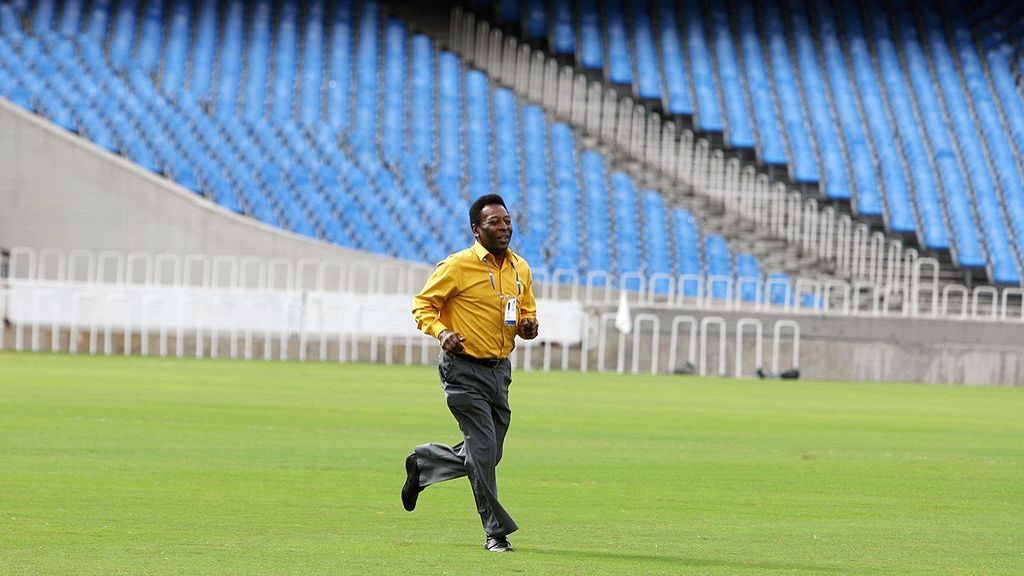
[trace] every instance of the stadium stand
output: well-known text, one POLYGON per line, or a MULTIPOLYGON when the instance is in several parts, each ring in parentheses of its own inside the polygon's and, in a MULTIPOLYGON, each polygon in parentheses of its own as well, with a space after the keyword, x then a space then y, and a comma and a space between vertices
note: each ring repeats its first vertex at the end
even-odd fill
MULTIPOLYGON (((539 270, 596 283, 631 274, 704 274, 735 279, 738 271, 760 281, 763 273, 752 254, 735 254, 723 237, 701 231, 700 217, 672 204, 662 192, 642 187, 597 151, 585 147, 568 125, 553 120, 541 107, 523 102, 508 89, 494 86, 484 73, 465 68, 454 53, 437 50, 428 37, 413 33, 374 2, 288 3, 230 1, 222 3, 44 0, 0 4, 0 92, 5 98, 232 211, 309 237, 413 261, 433 262, 463 245, 465 223, 451 214, 463 214, 471 198, 490 192, 502 193, 518 220, 517 247, 539 270)), ((602 20, 614 19, 613 81, 632 81, 630 41, 639 31, 646 44, 638 57, 645 94, 661 93, 651 17, 644 9, 608 2, 602 20)), ((540 35, 550 24, 566 28, 571 14, 568 4, 502 2, 496 6, 503 21, 524 20, 526 33, 540 35)), ((584 45, 597 39, 582 28, 578 37, 584 45)), ((733 135, 741 114, 729 110, 733 135)))
MULTIPOLYGON (((895 237, 911 239, 930 254, 946 255, 963 271, 984 270, 989 281, 1001 285, 1020 285, 1024 240, 1022 233, 1024 120, 1021 85, 1022 35, 1021 13, 998 2, 910 2, 906 0, 794 0, 784 3, 742 0, 727 3, 660 0, 656 2, 596 3, 548 2, 545 15, 531 15, 531 20, 549 22, 546 36, 548 49, 615 85, 708 136, 720 134, 727 149, 752 151, 761 167, 785 165, 791 182, 817 185, 823 199, 842 205, 848 201, 853 215, 882 225, 895 237), (967 11, 971 18, 949 17, 967 11)), ((493 11, 489 2, 474 3, 484 19, 493 11)), ((544 39, 533 22, 529 39, 544 39)))

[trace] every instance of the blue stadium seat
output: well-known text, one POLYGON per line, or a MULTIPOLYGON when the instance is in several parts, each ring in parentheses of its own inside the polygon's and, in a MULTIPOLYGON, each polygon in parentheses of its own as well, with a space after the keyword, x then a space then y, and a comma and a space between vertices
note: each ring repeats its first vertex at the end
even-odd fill
POLYGON ((555 251, 551 265, 554 270, 570 270, 580 273, 580 244, 579 219, 573 216, 579 214, 581 206, 580 195, 576 177, 577 161, 571 129, 563 123, 554 123, 551 128, 551 150, 554 178, 555 212, 561 216, 555 219, 555 227, 553 231, 555 251))
MULTIPOLYGON (((637 193, 631 178, 623 172, 615 172, 611 175, 614 213, 616 232, 615 244, 619 275, 641 273, 642 271, 639 246, 641 241, 638 228, 637 193)), ((640 285, 638 280, 634 280, 624 286, 628 289, 638 289, 640 285)))
MULTIPOLYGON (((669 238, 665 202, 662 194, 653 190, 643 191, 644 221, 646 232, 646 270, 648 274, 672 274, 674 266, 669 253, 669 238)), ((658 284, 656 288, 663 291, 668 286, 658 284)))
POLYGON ((755 144, 750 119, 749 109, 742 83, 733 45, 733 37, 724 4, 712 2, 710 18, 717 74, 726 116, 726 143, 731 147, 743 149, 753 148, 755 144))
POLYGON ((760 288, 760 283, 762 276, 762 271, 756 259, 753 255, 746 253, 741 253, 736 255, 736 288, 742 301, 747 302, 757 303, 761 302, 762 296, 762 292, 760 288))
POLYGON ((914 113, 895 47, 891 39, 891 34, 883 14, 879 13, 871 17, 876 41, 876 50, 897 132, 909 165, 911 180, 914 190, 914 197, 920 223, 920 234, 926 247, 936 250, 947 250, 950 246, 948 233, 937 191, 937 183, 928 161, 931 156, 925 148, 924 134, 919 130, 919 125, 915 120, 914 113))
POLYGON ((775 273, 768 274, 766 281, 766 295, 771 305, 778 306, 790 306, 794 304, 794 295, 789 276, 785 273, 775 273))
POLYGON ((511 23, 518 24, 520 19, 519 0, 493 0, 493 11, 497 21, 500 23, 511 23))
POLYGON ((767 37, 776 98, 783 118, 784 133, 788 141, 790 164, 789 169, 792 179, 799 183, 817 183, 819 179, 819 172, 804 115, 804 109, 801 103, 794 74, 792 68, 789 49, 787 45, 785 32, 777 3, 768 1, 759 3, 763 17, 764 29, 762 33, 767 37))
POLYGON ((599 13, 596 0, 578 0, 578 13, 580 18, 579 27, 579 37, 580 41, 577 56, 577 60, 584 69, 604 69, 604 48, 601 40, 602 36, 599 13))
POLYGON ((588 150, 581 154, 581 169, 585 191, 585 201, 586 243, 588 259, 587 267, 591 271, 608 273, 611 269, 611 254, 608 240, 611 236, 608 224, 608 201, 607 174, 604 160, 599 154, 588 150))
POLYGON ((83 6, 78 2, 68 2, 64 4, 59 30, 66 36, 74 36, 80 31, 83 6))
POLYGON ((799 84, 803 89, 811 122, 816 138, 823 191, 827 198, 837 200, 847 200, 852 197, 847 177, 845 159, 840 148, 840 142, 830 115, 829 103, 818 62, 817 55, 806 17, 803 0, 793 0, 791 7, 791 20, 794 32, 796 53, 800 74, 799 84))
POLYGON ((604 14, 605 36, 607 43, 607 77, 612 83, 628 85, 632 84, 631 52, 621 0, 604 0, 604 14))
MULTIPOLYGON (((522 17, 524 23, 522 27, 522 32, 525 38, 530 39, 548 39, 548 33, 547 8, 544 0, 525 0, 522 17)), ((504 4, 511 4, 510 0, 505 0, 504 4)))
POLYGON ((694 110, 690 94, 690 84, 681 47, 681 42, 675 8, 673 0, 658 0, 658 20, 660 24, 657 31, 660 40, 662 68, 667 94, 666 110, 672 115, 693 116, 694 110))
POLYGON ((732 283, 733 273, 732 254, 724 237, 714 234, 709 234, 704 237, 704 250, 707 276, 709 277, 708 296, 717 299, 726 299, 731 296, 729 283, 732 283), (721 279, 729 281, 716 281, 721 279))
POLYGON ((632 2, 630 7, 632 12, 632 19, 633 59, 635 63, 635 91, 639 97, 643 99, 661 101, 662 97, 661 82, 656 52, 657 51, 652 29, 652 22, 645 3, 641 2, 632 2))
POLYGON ((752 4, 748 2, 741 2, 738 7, 737 20, 743 58, 743 71, 746 78, 747 92, 751 97, 751 107, 753 111, 757 136, 757 149, 759 160, 767 165, 787 165, 788 159, 779 126, 780 120, 776 116, 771 87, 765 68, 765 60, 762 54, 752 4))
POLYGON ((497 191, 503 198, 510 212, 514 214, 518 213, 521 204, 520 193, 521 187, 520 176, 521 170, 520 147, 517 122, 518 113, 514 95, 509 89, 499 88, 494 90, 492 99, 495 123, 494 132, 494 144, 499 155, 503 160, 496 163, 497 191))
MULTIPOLYGON (((673 222, 675 230, 675 245, 677 253, 676 259, 679 275, 698 275, 703 273, 701 241, 698 223, 692 214, 688 210, 674 209, 673 214, 673 222)), ((694 293, 687 292, 688 295, 695 295, 697 288, 693 287, 694 293)))
POLYGON ((576 31, 571 0, 552 0, 552 13, 551 50, 558 55, 574 55, 576 50, 576 31))
POLYGON ((715 86, 711 56, 705 37, 702 12, 698 0, 684 0, 684 10, 688 17, 683 22, 688 38, 689 56, 693 78, 692 84, 695 94, 697 127, 703 131, 714 132, 723 132, 725 127, 721 114, 715 86))

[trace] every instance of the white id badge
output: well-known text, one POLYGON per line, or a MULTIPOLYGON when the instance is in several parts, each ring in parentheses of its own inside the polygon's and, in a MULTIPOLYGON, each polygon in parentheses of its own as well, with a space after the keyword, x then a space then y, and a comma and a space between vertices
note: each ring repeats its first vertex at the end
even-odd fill
POLYGON ((517 305, 517 298, 510 298, 505 302, 504 311, 504 324, 507 326, 513 326, 517 324, 517 312, 518 314, 517 305))

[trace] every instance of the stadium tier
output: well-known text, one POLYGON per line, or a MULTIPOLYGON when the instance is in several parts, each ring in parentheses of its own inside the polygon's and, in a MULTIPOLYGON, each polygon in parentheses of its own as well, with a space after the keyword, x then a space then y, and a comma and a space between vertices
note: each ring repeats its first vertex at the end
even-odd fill
MULTIPOLYGON (((0 3, 0 92, 5 98, 236 212, 310 237, 414 261, 434 262, 466 244, 466 209, 472 198, 490 192, 501 193, 518 219, 516 246, 538 270, 601 285, 609 277, 649 276, 653 274, 761 278, 763 273, 751 254, 733 254, 724 237, 703 233, 695 215, 670 205, 660 191, 641 188, 599 152, 585 148, 568 125, 551 120, 540 107, 521 102, 510 90, 493 86, 483 72, 465 69, 455 54, 437 50, 427 36, 409 33, 401 21, 387 18, 381 6, 372 2, 286 3, 232 1, 219 3, 74 0, 0 3)), ((758 288, 741 293, 748 302, 761 299, 758 288)), ((726 285, 710 290, 717 297, 728 297, 726 285)), ((784 303, 788 293, 774 290, 773 300, 784 303)), ((685 285, 691 295, 701 289, 696 282, 685 285)), ((528 13, 544 12, 534 3, 528 13)))
POLYGON ((1020 81, 1024 28, 1016 3, 889 0, 744 0, 705 2, 698 0, 516 2, 476 0, 469 6, 501 24, 515 26, 526 39, 544 42, 554 55, 568 58, 675 117, 685 117, 701 132, 722 134, 726 147, 752 151, 763 166, 786 166, 791 181, 817 185, 825 198, 850 203, 855 215, 881 221, 892 234, 915 237, 921 246, 937 253, 949 253, 955 265, 968 270, 985 269, 991 282, 1020 285, 1024 246, 1024 109, 1020 81))

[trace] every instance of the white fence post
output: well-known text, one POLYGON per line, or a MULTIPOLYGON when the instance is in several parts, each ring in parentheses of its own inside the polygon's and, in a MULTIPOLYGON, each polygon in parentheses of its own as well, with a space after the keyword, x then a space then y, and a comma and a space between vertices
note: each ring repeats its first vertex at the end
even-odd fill
MULTIPOLYGON (((53 291, 37 291, 32 296, 32 317, 30 321, 30 326, 31 338, 30 343, 32 352, 38 352, 40 345, 40 329, 41 303, 44 297, 53 299, 53 291)), ((50 301, 50 309, 55 304, 50 301)), ((22 349, 18 347, 19 352, 22 349)))
POLYGON ((107 284, 124 284, 125 278, 125 256, 123 253, 114 251, 104 251, 99 253, 97 261, 98 270, 96 276, 97 282, 107 284), (107 278, 108 262, 113 261, 114 267, 114 275, 112 280, 107 278))
POLYGON ((614 278, 606 271, 592 271, 587 273, 585 279, 586 285, 584 289, 584 302, 587 304, 603 304, 607 305, 613 303, 612 290, 616 284, 614 278), (595 284, 601 285, 603 296, 601 300, 595 300, 592 295, 595 284))
POLYGON ((5 337, 7 313, 7 291, 5 286, 0 282, 0 351, 5 350, 5 337))
POLYGON ((140 284, 136 279, 136 263, 141 261, 143 268, 143 275, 141 284, 147 286, 152 284, 154 279, 154 264, 153 257, 149 254, 137 252, 131 252, 126 257, 126 284, 140 284))
POLYGON ((647 277, 639 272, 626 272, 621 275, 619 279, 619 290, 626 292, 627 296, 631 293, 635 292, 636 296, 636 303, 641 305, 645 304, 646 289, 647 277), (630 280, 635 280, 637 287, 635 291, 628 288, 631 283, 630 280))
POLYGON ((91 292, 75 292, 72 297, 71 320, 69 343, 69 352, 73 354, 77 354, 78 350, 77 342, 79 337, 79 324, 78 319, 82 301, 88 299, 92 300, 93 304, 91 310, 89 325, 89 340, 87 349, 89 354, 96 354, 96 328, 97 324, 96 319, 96 296, 91 292))
POLYGON ((826 311, 830 311, 833 309, 832 302, 834 288, 839 288, 842 295, 842 305, 839 309, 841 314, 845 316, 850 314, 851 287, 849 283, 839 280, 826 280, 824 288, 824 298, 823 303, 826 311))
POLYGON ((166 330, 163 315, 166 298, 160 294, 154 294, 143 297, 143 305, 140 314, 140 323, 139 327, 140 335, 140 354, 143 356, 149 356, 150 322, 150 313, 153 307, 158 303, 160 304, 159 331, 159 339, 160 356, 166 356, 166 330))
POLYGON ((705 301, 708 307, 719 306, 727 310, 733 309, 733 297, 734 283, 730 276, 713 275, 707 277, 706 283, 707 285, 705 301), (719 285, 725 285, 725 293, 722 299, 715 298, 715 287, 719 285))
POLYGON ((96 279, 96 253, 84 250, 72 250, 68 256, 68 264, 67 281, 72 282, 93 283, 96 279), (79 279, 78 275, 79 267, 78 262, 84 259, 85 263, 84 269, 85 271, 85 279, 79 279))
POLYGON ((268 261, 267 285, 268 289, 275 290, 281 289, 290 291, 294 289, 294 279, 295 271, 291 260, 284 258, 274 258, 268 261), (278 287, 278 279, 283 270, 284 286, 278 287))
POLYGON ((698 321, 694 316, 684 315, 674 317, 671 327, 669 362, 669 373, 675 373, 677 365, 677 352, 680 326, 685 323, 689 326, 688 352, 687 361, 691 370, 697 361, 696 355, 698 336, 698 321))
POLYGON ((860 280, 853 283, 853 310, 858 314, 860 313, 861 295, 862 290, 871 290, 871 315, 876 316, 879 314, 880 300, 878 286, 873 282, 864 280, 860 280))
POLYGON ((954 293, 958 294, 961 299, 961 308, 959 318, 966 318, 968 313, 969 297, 969 292, 966 286, 954 284, 949 284, 943 287, 941 300, 940 313, 943 318, 949 318, 948 308, 951 297, 954 293))
MULTIPOLYGON (((107 295, 104 301, 105 306, 103 311, 107 312, 104 324, 104 355, 109 356, 113 354, 113 332, 114 326, 109 313, 111 305, 119 303, 127 305, 128 301, 127 295, 122 292, 116 292, 107 295)), ((130 346, 127 342, 130 337, 130 328, 126 327, 124 350, 128 351, 130 346)), ((127 314, 130 320, 130 309, 127 314)), ((130 323, 126 320, 125 325, 130 323)))
POLYGON ((253 257, 244 257, 239 260, 239 286, 246 289, 266 290, 267 281, 266 264, 262 259, 253 257), (250 279, 254 279, 254 283, 250 283, 250 279))
POLYGON ((653 314, 642 313, 636 315, 634 319, 633 332, 632 363, 631 370, 633 374, 637 374, 639 370, 640 341, 643 325, 645 322, 649 323, 652 329, 652 346, 650 362, 650 374, 657 374, 660 337, 660 322, 659 317, 653 314))
POLYGON ((675 292, 675 278, 672 274, 664 273, 655 273, 650 276, 648 283, 648 288, 647 303, 654 304, 658 295, 657 291, 659 286, 665 289, 664 293, 667 300, 671 302, 675 292))
POLYGON ((773 329, 773 347, 772 370, 774 374, 779 374, 780 351, 782 331, 788 327, 792 334, 792 369, 799 369, 800 341, 800 328, 799 324, 791 320, 777 320, 773 329))
POLYGON ((979 319, 979 311, 981 299, 984 295, 988 297, 990 308, 987 320, 995 320, 998 315, 998 294, 997 289, 993 286, 979 286, 974 288, 972 295, 971 312, 972 319, 979 319))
POLYGON ((745 338, 745 328, 749 326, 753 328, 755 333, 755 370, 763 368, 763 326, 761 321, 755 318, 742 318, 737 321, 735 331, 735 377, 739 378, 743 376, 743 362, 745 338))
MULTIPOLYGON (((606 365, 606 349, 608 336, 607 333, 609 325, 614 326, 617 314, 612 312, 608 312, 601 315, 599 319, 599 325, 598 358, 597 360, 599 372, 607 372, 606 365)), ((619 346, 621 359, 621 352, 624 348, 624 341, 625 335, 620 333, 620 339, 619 346)), ((621 365, 616 369, 621 368, 621 365)))
POLYGON ((1009 308, 1009 298, 1012 296, 1017 296, 1020 309, 1019 317, 1015 320, 1024 321, 1024 289, 1011 287, 1003 289, 1001 297, 1001 305, 1000 318, 1002 321, 1006 321, 1010 319, 1008 314, 1009 308))
POLYGON ((37 276, 37 252, 33 249, 26 247, 19 246, 11 249, 9 259, 9 281, 13 283, 19 280, 34 280, 37 276))
POLYGON ((183 270, 181 257, 174 254, 162 253, 155 256, 154 267, 154 283, 159 286, 167 285, 164 277, 165 263, 169 263, 171 267, 171 275, 170 286, 178 287, 182 285, 183 270))
POLYGON ((931 295, 931 316, 935 317, 938 313, 939 297, 939 283, 938 279, 939 275, 939 265, 938 261, 932 258, 919 258, 914 262, 913 267, 911 283, 911 316, 916 317, 920 312, 920 295, 922 287, 922 269, 927 265, 931 271, 931 282, 929 282, 931 295))
POLYGON ((727 324, 724 318, 716 316, 708 316, 701 319, 700 326, 700 357, 699 374, 703 376, 707 375, 707 348, 708 330, 711 325, 717 326, 719 339, 718 352, 718 376, 726 376, 727 334, 727 324))
POLYGON ((63 251, 55 250, 40 250, 38 254, 38 262, 37 275, 36 279, 40 280, 65 281, 67 272, 67 262, 63 251), (55 273, 51 279, 49 272, 50 266, 48 265, 51 258, 56 262, 55 273))
POLYGON ((705 280, 703 276, 699 274, 682 274, 678 276, 677 287, 677 297, 676 306, 681 307, 685 307, 689 298, 686 293, 687 286, 695 286, 697 294, 694 297, 694 306, 698 309, 703 309, 705 300, 705 280))

